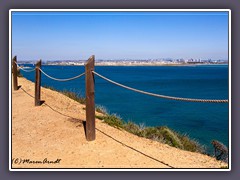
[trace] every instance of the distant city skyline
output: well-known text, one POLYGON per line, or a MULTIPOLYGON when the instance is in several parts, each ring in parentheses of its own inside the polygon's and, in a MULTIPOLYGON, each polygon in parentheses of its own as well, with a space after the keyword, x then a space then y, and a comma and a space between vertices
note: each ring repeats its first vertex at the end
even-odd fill
POLYGON ((67 60, 88 59, 91 55, 95 55, 96 59, 110 60, 111 59, 161 59, 165 58, 178 59, 199 59, 228 60, 228 12, 12 12, 12 56, 17 55, 18 59, 27 60, 41 59, 45 61, 54 60, 67 60))

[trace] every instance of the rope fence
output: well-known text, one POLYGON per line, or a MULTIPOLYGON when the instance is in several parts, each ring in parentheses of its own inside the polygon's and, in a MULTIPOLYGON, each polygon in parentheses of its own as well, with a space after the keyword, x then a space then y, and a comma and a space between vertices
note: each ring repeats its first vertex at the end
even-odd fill
POLYGON ((58 81, 64 82, 65 81, 69 81, 79 78, 84 75, 85 75, 85 72, 78 75, 74 77, 65 79, 61 79, 55 78, 49 75, 40 68, 38 68, 44 75, 53 80, 58 81))
MULTIPOLYGON (((51 76, 45 72, 40 68, 37 67, 37 69, 39 69, 44 75, 53 80, 58 81, 64 82, 65 81, 69 81, 79 78, 84 75, 85 75, 85 72, 73 77, 65 79, 61 79, 57 78, 51 76)), ((26 71, 26 68, 18 66, 20 65, 15 62, 18 68, 26 72, 30 72, 35 71, 35 68, 29 70, 28 67, 26 71)))
POLYGON ((163 95, 157 94, 152 93, 136 89, 122 84, 116 82, 105 77, 94 71, 91 71, 95 74, 101 78, 111 83, 126 89, 131 90, 135 92, 136 92, 152 96, 162 98, 168 99, 181 101, 196 102, 213 103, 228 103, 228 100, 224 100, 210 99, 200 99, 186 98, 176 97, 163 95))
POLYGON ((35 71, 35 68, 32 69, 30 68, 31 69, 27 68, 26 70, 26 66, 24 69, 24 67, 20 67, 19 64, 18 64, 15 62, 18 68, 26 72, 31 72, 35 71))
MULTIPOLYGON (((93 73, 99 77, 113 84, 129 90, 143 94, 160 98, 168 99, 172 100, 183 101, 194 102, 211 103, 228 103, 228 100, 224 99, 205 99, 187 98, 177 97, 164 95, 152 93, 137 89, 121 84, 110 79, 94 71, 91 72, 93 73)), ((37 67, 45 76, 53 80, 62 82, 69 81, 82 77, 84 74, 85 76, 85 72, 82 73, 76 76, 70 78, 62 79, 56 78, 51 76, 42 70, 41 68, 37 67)), ((33 69, 28 70, 28 69, 20 67, 16 62, 18 68, 26 72, 30 72, 35 71, 35 68, 33 69)))
POLYGON ((86 138, 89 142, 95 140, 95 130, 96 132, 95 123, 95 82, 94 75, 95 75, 113 84, 122 88, 127 89, 139 93, 155 97, 173 100, 190 102, 211 103, 228 103, 228 99, 205 99, 187 98, 170 96, 152 93, 137 89, 121 84, 110 79, 94 71, 95 63, 95 57, 93 54, 88 60, 85 65, 85 72, 73 77, 64 79, 60 79, 55 77, 53 77, 41 69, 41 64, 42 66, 41 59, 37 62, 34 69, 32 69, 21 67, 17 64, 17 59, 16 55, 13 59, 12 69, 13 77, 13 82, 14 90, 18 90, 17 72, 17 68, 18 68, 26 72, 30 72, 35 71, 35 106, 41 106, 41 72, 47 77, 53 80, 62 82, 66 81, 70 81, 81 77, 85 75, 85 81, 86 103, 86 138))

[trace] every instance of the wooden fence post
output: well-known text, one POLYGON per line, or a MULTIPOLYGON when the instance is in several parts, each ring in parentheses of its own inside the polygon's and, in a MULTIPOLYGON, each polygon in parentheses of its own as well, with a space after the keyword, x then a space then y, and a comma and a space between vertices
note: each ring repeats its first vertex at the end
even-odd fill
POLYGON ((13 84, 15 92, 17 89, 18 91, 18 86, 17 71, 17 63, 16 65, 17 61, 17 56, 14 56, 12 63, 12 67, 13 77, 13 84))
POLYGON ((85 65, 85 80, 86 86, 85 84, 86 90, 86 138, 88 141, 92 141, 95 140, 95 99, 94 76, 95 75, 91 72, 94 71, 95 56, 93 54, 88 60, 86 64, 85 65))
POLYGON ((40 60, 36 63, 35 72, 35 106, 40 106, 41 104, 41 95, 40 97, 41 93, 41 71, 38 69, 41 68, 41 60, 40 60))

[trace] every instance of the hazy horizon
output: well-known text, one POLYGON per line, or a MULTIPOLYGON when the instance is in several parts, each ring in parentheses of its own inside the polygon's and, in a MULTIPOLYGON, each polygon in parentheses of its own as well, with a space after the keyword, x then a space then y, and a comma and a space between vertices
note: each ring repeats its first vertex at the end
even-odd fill
MULTIPOLYGON (((168 60, 180 60, 181 58, 174 59, 170 58, 166 58, 150 59, 129 59, 125 58, 127 59, 94 59, 97 61, 139 61, 143 60, 141 61, 150 60, 154 60, 158 61, 163 60, 167 61, 168 60)), ((51 60, 44 59, 46 60, 41 59, 43 61, 86 61, 89 59, 64 59, 60 60, 56 59, 49 59, 51 60)), ((221 60, 222 61, 228 61, 228 59, 201 59, 201 61, 206 61, 210 60, 215 61, 221 60)), ((41 60, 39 59, 18 59, 18 62, 25 61, 34 61, 41 60)), ((199 60, 197 59, 192 59, 195 60, 199 60)))

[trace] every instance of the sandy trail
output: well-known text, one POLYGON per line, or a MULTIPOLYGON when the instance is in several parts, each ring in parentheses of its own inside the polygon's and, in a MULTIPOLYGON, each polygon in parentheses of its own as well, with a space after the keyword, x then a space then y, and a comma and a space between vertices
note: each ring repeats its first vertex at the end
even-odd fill
POLYGON ((80 104, 57 92, 42 87, 41 98, 45 102, 42 106, 34 107, 34 84, 24 78, 18 78, 18 82, 21 87, 18 91, 12 91, 12 156, 13 160, 12 167, 15 168, 173 168, 219 168, 223 166, 227 166, 227 164, 210 157, 209 156, 177 149, 168 145, 153 141, 133 135, 127 132, 111 127, 96 119, 96 140, 90 142, 86 141, 84 130, 82 123, 85 119, 84 105, 80 104), (48 161, 57 161, 54 163, 41 163, 46 157, 48 161))

